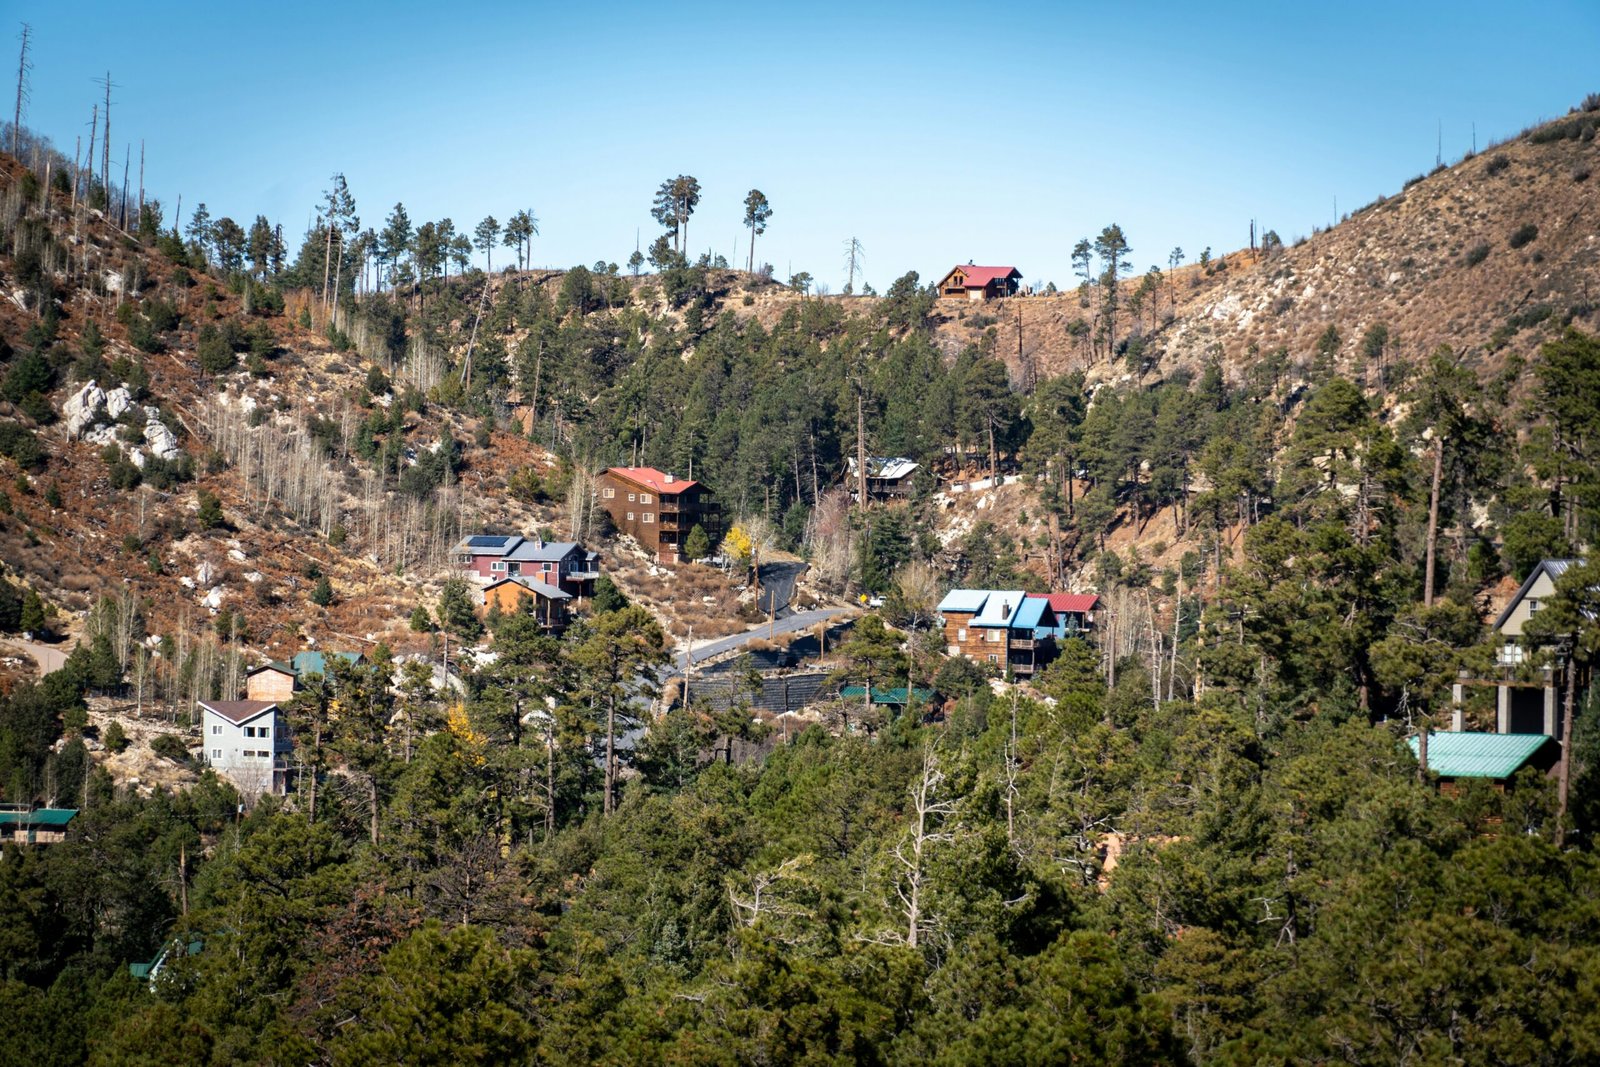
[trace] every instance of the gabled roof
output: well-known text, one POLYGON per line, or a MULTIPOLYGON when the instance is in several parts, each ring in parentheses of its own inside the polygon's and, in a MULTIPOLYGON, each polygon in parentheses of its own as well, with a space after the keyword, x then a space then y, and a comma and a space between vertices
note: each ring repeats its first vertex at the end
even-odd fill
POLYGON ((941 601, 936 610, 941 613, 976 613, 981 610, 989 594, 987 590, 958 589, 951 589, 941 601))
POLYGON ((278 706, 276 702, 255 700, 217 701, 198 701, 200 707, 236 725, 241 725, 263 715, 276 710, 278 706))
POLYGON ((525 576, 510 576, 491 583, 485 587, 485 594, 491 589, 509 583, 518 585, 542 597, 553 600, 564 600, 571 599, 571 594, 559 588, 525 576))
POLYGON ((1049 607, 1047 601, 1042 598, 1034 596, 1026 596, 1012 613, 1009 624, 1011 629, 1032 630, 1042 625, 1042 621, 1049 607))
POLYGON ((1566 571, 1573 566, 1581 566, 1585 561, 1581 559, 1544 559, 1536 566, 1494 622, 1493 628, 1497 630, 1503 626, 1517 606, 1525 599, 1541 575, 1548 574, 1552 583, 1557 582, 1566 571))
POLYGON ((1023 590, 989 591, 982 610, 972 621, 971 625, 975 627, 1009 627, 1013 618, 1027 596, 1023 590))
POLYGON ((476 534, 465 536, 457 545, 455 551, 476 556, 502 556, 511 551, 524 539, 518 535, 496 535, 476 534))
POLYGON ((504 557, 507 561, 528 562, 556 562, 564 559, 580 549, 575 542, 546 542, 534 540, 524 540, 504 557))
POLYGON ((293 676, 296 672, 292 666, 281 661, 268 661, 270 662, 255 667, 246 672, 246 677, 251 677, 257 674, 268 671, 274 671, 293 676))
MULTIPOLYGON (((867 476, 875 479, 898 480, 907 476, 919 468, 920 464, 907 458, 899 457, 867 457, 867 476)), ((847 469, 852 477, 856 475, 856 457, 846 457, 847 469)))
POLYGON ((610 473, 648 488, 659 493, 681 493, 699 484, 695 481, 679 478, 651 467, 610 467, 601 473, 610 473))
POLYGON ((292 659, 292 669, 299 675, 303 677, 315 674, 327 675, 327 657, 336 656, 353 665, 360 664, 364 659, 364 654, 359 652, 347 652, 341 651, 326 653, 319 651, 298 652, 292 659))
POLYGON ((1098 596, 1094 594, 1079 594, 1054 592, 1046 594, 1028 594, 1030 599, 1037 598, 1047 601, 1052 611, 1059 613, 1084 613, 1094 610, 1098 603, 1098 596))
POLYGON ((954 266, 941 282, 941 287, 955 272, 960 272, 964 278, 964 285, 968 288, 983 288, 992 282, 1005 280, 1014 277, 1021 279, 1021 273, 1016 267, 1007 265, 997 266, 983 266, 967 264, 954 266))
MULTIPOLYGON (((1446 778, 1476 777, 1480 778, 1503 779, 1511 777, 1546 745, 1555 743, 1554 738, 1541 734, 1502 734, 1455 732, 1430 732, 1428 747, 1428 770, 1446 778)), ((1414 755, 1418 752, 1418 738, 1412 737, 1407 742, 1414 755)))

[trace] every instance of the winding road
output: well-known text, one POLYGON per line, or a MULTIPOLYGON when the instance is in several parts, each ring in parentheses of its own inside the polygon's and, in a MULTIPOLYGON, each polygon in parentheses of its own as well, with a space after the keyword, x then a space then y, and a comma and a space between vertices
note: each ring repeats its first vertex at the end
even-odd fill
MULTIPOLYGON (((679 653, 675 659, 676 671, 682 673, 691 663, 698 664, 737 648, 752 640, 766 638, 770 632, 767 624, 761 624, 749 631, 702 644, 685 653, 679 653)), ((801 612, 791 612, 777 619, 771 626, 770 633, 775 634, 785 634, 809 629, 819 623, 847 613, 851 609, 841 608, 824 608, 801 612)))

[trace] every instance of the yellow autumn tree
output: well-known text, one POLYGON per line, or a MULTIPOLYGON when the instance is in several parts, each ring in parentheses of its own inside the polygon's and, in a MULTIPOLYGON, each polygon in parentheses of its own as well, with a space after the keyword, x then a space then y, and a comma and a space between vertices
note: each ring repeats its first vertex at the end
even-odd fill
POLYGON ((751 564, 754 547, 752 540, 741 525, 736 524, 727 533, 720 547, 720 553, 731 563, 741 568, 748 568, 751 564))

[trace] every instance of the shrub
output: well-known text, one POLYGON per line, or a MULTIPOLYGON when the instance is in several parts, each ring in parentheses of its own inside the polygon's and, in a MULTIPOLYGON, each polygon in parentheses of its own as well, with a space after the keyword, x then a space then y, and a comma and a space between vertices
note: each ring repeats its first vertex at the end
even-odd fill
POLYGON ((10 458, 22 469, 35 469, 43 465, 44 454, 36 436, 32 431, 14 422, 2 422, 0 426, 0 454, 10 458))
POLYGON ((1510 163, 1509 159, 1504 155, 1496 155, 1488 158, 1485 168, 1486 174, 1493 176, 1500 173, 1509 167, 1510 163))
POLYGON ((1510 248, 1519 249, 1530 243, 1538 237, 1538 227, 1530 222, 1521 226, 1512 233, 1508 241, 1510 248))
POLYGON ((1490 246, 1486 243, 1479 243, 1469 250, 1464 257, 1465 265, 1471 267, 1481 264, 1488 256, 1490 252, 1490 246))
POLYGON ((151 742, 151 749, 156 755, 166 758, 178 763, 187 763, 189 759, 188 747, 181 738, 175 734, 163 733, 158 736, 151 742))
POLYGON ((310 595, 311 602, 320 607, 326 607, 330 605, 334 598, 333 588, 329 579, 325 576, 318 580, 310 595))
POLYGON ((121 753, 128 747, 129 741, 123 728, 119 721, 113 720, 107 727, 102 736, 102 741, 106 749, 114 753, 121 753))
POLYGON ((197 519, 203 529, 211 529, 223 526, 225 521, 219 499, 214 493, 202 488, 197 494, 198 508, 197 519))

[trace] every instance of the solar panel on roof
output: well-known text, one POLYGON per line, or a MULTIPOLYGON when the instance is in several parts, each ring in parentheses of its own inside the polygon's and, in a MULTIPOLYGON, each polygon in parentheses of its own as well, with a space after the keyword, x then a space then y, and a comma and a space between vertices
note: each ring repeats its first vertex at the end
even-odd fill
POLYGON ((477 535, 468 538, 467 544, 471 547, 495 547, 504 544, 509 538, 505 536, 477 535))

